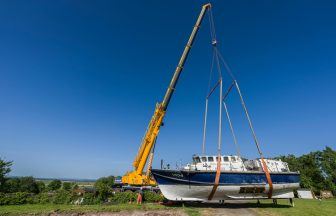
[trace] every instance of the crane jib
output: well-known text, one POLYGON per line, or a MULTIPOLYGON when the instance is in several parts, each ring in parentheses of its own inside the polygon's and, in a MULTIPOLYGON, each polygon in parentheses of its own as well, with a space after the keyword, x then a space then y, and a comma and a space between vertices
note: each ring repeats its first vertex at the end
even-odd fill
POLYGON ((195 38, 204 16, 207 9, 211 7, 210 3, 203 6, 199 16, 194 27, 187 43, 181 57, 172 79, 164 97, 162 104, 164 110, 166 110, 168 106, 177 83, 186 60, 195 38))
POLYGON ((143 175, 143 171, 146 164, 149 156, 154 145, 164 118, 166 111, 176 86, 185 62, 187 58, 204 16, 207 10, 211 7, 210 3, 203 5, 202 9, 194 26, 186 46, 185 47, 174 73, 171 81, 163 99, 162 103, 157 104, 156 108, 146 131, 140 147, 133 163, 135 170, 123 176, 122 182, 128 184, 140 185, 151 184, 155 184, 155 181, 150 179, 148 173, 143 175))

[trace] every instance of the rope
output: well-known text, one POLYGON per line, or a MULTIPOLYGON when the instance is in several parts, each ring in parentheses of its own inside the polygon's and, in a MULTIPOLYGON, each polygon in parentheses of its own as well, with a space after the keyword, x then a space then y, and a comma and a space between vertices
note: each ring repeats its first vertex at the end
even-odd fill
POLYGON ((240 97, 241 103, 245 112, 249 125, 251 131, 253 136, 254 141, 258 150, 261 159, 263 170, 265 173, 267 181, 269 185, 268 198, 271 198, 272 196, 273 189, 273 185, 271 177, 266 163, 263 156, 262 152, 253 127, 252 123, 244 101, 239 87, 237 82, 235 81, 234 80, 236 88, 240 97))
POLYGON ((236 149, 238 156, 241 157, 240 150, 240 149, 238 145, 236 137, 234 131, 230 116, 225 102, 223 100, 223 103, 226 114, 229 124, 233 139, 236 149))
POLYGON ((202 148, 202 153, 203 155, 205 154, 205 150, 206 134, 207 120, 208 104, 208 98, 206 98, 205 112, 204 117, 203 133, 203 137, 202 148))
MULTIPOLYGON (((208 104, 208 98, 209 96, 206 97, 205 111, 204 116, 203 128, 203 132, 202 149, 202 154, 205 154, 206 135, 207 121, 208 104)), ((215 56, 213 52, 211 67, 210 68, 209 76, 208 89, 208 93, 210 90, 210 86, 211 84, 213 71, 214 63, 215 56)))
MULTIPOLYGON (((213 51, 215 59, 217 64, 217 68, 219 75, 219 84, 220 88, 219 101, 219 115, 218 136, 218 142, 217 151, 218 155, 217 160, 217 166, 215 180, 212 190, 208 197, 208 200, 212 200, 213 197, 216 191, 219 184, 220 177, 221 171, 221 156, 222 130, 222 108, 223 86, 221 69, 218 54, 218 50, 216 46, 217 44, 215 28, 212 14, 212 10, 210 8, 209 13, 210 31, 212 39, 213 51)), ((210 93, 209 96, 211 95, 215 88, 217 88, 218 84, 216 84, 216 85, 210 93)))
MULTIPOLYGON (((226 105, 224 101, 234 85, 235 85, 240 97, 241 103, 245 112, 254 141, 261 159, 263 170, 265 173, 267 181, 269 185, 268 198, 272 198, 273 186, 270 174, 259 145, 252 123, 240 90, 235 78, 229 66, 220 53, 217 48, 217 44, 215 27, 211 7, 208 14, 209 15, 210 31, 212 41, 214 56, 216 59, 217 67, 220 79, 220 102, 219 125, 218 148, 218 156, 216 176, 214 185, 210 194, 208 200, 212 199, 215 193, 219 183, 220 173, 221 144, 222 114, 222 100, 224 105, 224 106, 234 140, 235 144, 237 148, 238 155, 240 156, 240 152, 229 115, 226 105), (232 85, 231 85, 223 98, 222 93, 222 76, 219 59, 222 61, 226 71, 229 75, 233 81, 232 85)), ((208 109, 206 100, 206 115, 208 109)), ((205 139, 205 131, 203 139, 205 139)), ((214 87, 213 92, 214 90, 217 86, 214 87)), ((205 118, 205 124, 206 122, 206 116, 205 118)), ((204 141, 203 145, 205 145, 205 141, 204 141)), ((211 92, 209 96, 213 93, 211 92)))
POLYGON ((232 71, 229 66, 225 60, 222 56, 220 52, 218 52, 219 57, 223 63, 225 68, 227 72, 230 76, 232 79, 232 80, 236 80, 232 72, 232 71))

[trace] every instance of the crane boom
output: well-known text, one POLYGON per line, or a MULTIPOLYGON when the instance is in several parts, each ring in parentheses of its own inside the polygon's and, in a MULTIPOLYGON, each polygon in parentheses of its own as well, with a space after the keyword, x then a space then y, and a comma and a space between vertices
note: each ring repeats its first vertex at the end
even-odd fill
MULTIPOLYGON (((135 185, 155 185, 155 181, 150 178, 149 174, 143 174, 143 171, 148 159, 152 149, 153 148, 165 115, 167 109, 172 96, 181 73, 183 69, 184 64, 187 58, 202 21, 205 14, 207 10, 211 7, 211 3, 209 3, 202 6, 202 9, 194 26, 186 46, 185 47, 177 66, 168 88, 163 99, 162 103, 157 103, 154 113, 148 126, 143 139, 140 147, 133 163, 134 171, 127 173, 122 177, 122 181, 124 184, 135 185)), ((153 159, 151 155, 150 160, 153 159)))

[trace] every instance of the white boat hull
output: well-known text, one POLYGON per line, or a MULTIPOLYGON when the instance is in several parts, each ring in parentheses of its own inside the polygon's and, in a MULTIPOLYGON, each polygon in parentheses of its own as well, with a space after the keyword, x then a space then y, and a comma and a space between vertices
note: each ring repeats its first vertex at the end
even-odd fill
MULTIPOLYGON (((177 185, 159 185, 159 187, 164 196, 169 200, 178 201, 194 201, 209 202, 208 197, 212 190, 213 186, 177 185)), ((252 193, 240 193, 240 189, 241 185, 232 185, 228 186, 218 186, 216 191, 211 201, 217 201, 229 199, 267 199, 268 197, 267 193, 262 193, 258 194, 252 193)), ((272 198, 277 199, 281 199, 294 198, 293 189, 298 188, 300 184, 292 184, 288 185, 276 185, 274 186, 272 198)), ((253 187, 253 185, 250 186, 253 187)))

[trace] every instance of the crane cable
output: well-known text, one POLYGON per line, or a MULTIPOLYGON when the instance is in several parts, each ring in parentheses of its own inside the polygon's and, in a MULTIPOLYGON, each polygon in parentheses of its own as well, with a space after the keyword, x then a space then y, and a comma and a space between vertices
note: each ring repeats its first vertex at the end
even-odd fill
MULTIPOLYGON (((263 154, 260 147, 259 142, 258 140, 250 117, 245 103, 241 92, 238 84, 230 68, 227 63, 224 59, 222 55, 218 52, 218 54, 220 58, 223 63, 226 70, 233 80, 233 84, 236 88, 240 98, 241 103, 245 113, 246 117, 248 121, 249 127, 251 131, 254 141, 261 159, 262 167, 263 170, 266 176, 266 179, 269 186, 268 194, 268 198, 270 198, 272 197, 273 189, 273 185, 269 170, 264 158, 263 154)), ((224 103, 225 103, 225 99, 224 97, 223 102, 224 103)), ((225 108, 227 106, 224 104, 225 108)))
MULTIPOLYGON (((213 19, 212 11, 210 7, 209 14, 210 31, 212 42, 214 55, 216 59, 218 71, 220 76, 220 105, 219 126, 218 149, 217 165, 215 181, 211 192, 208 198, 208 201, 212 199, 216 191, 219 184, 220 173, 221 151, 221 140, 222 102, 222 76, 220 66, 219 57, 223 63, 226 70, 232 79, 237 90, 244 110, 249 124, 250 129, 252 133, 254 141, 261 159, 263 171, 264 171, 269 187, 268 194, 268 198, 272 198, 273 185, 269 170, 265 161, 257 138, 247 109, 237 82, 230 68, 218 50, 216 44, 217 46, 215 27, 213 19)), ((240 156, 240 151, 237 142, 233 129, 232 124, 224 99, 223 102, 227 117, 230 125, 231 133, 232 133, 237 150, 237 151, 240 156)), ((206 99, 206 107, 204 123, 203 140, 203 153, 205 153, 205 142, 206 126, 206 122, 208 106, 208 96, 206 99)), ((232 85, 229 90, 230 92, 232 85)))
POLYGON ((237 153, 239 158, 241 158, 240 150, 236 137, 233 127, 231 119, 229 113, 227 106, 224 100, 223 99, 223 103, 226 114, 228 121, 231 132, 233 139, 236 149, 237 153))
POLYGON ((273 189, 273 185, 269 170, 266 163, 261 150, 259 143, 254 130, 249 114, 242 96, 238 83, 235 80, 235 85, 237 90, 240 97, 241 103, 245 112, 249 125, 250 129, 252 133, 253 137, 255 143, 260 156, 261 161, 262 165, 262 168, 266 176, 266 179, 268 183, 269 187, 268 194, 268 198, 272 198, 273 189))
MULTIPOLYGON (((223 88, 222 75, 219 60, 217 47, 217 43, 215 29, 212 13, 212 11, 210 8, 209 12, 210 30, 213 48, 213 51, 217 65, 217 69, 219 74, 219 80, 220 92, 219 99, 219 115, 218 136, 218 144, 217 149, 218 153, 217 160, 217 166, 215 179, 214 184, 210 193, 208 197, 208 200, 212 200, 213 197, 219 185, 219 182, 221 174, 221 151, 222 133, 221 135, 222 129, 222 93, 223 95, 222 88, 223 88)), ((216 88, 218 84, 218 82, 215 87, 216 88)))
MULTIPOLYGON (((204 119, 203 126, 203 132, 202 149, 202 153, 204 156, 205 152, 206 135, 207 121, 208 105, 208 103, 209 95, 206 96, 205 107, 204 119)), ((213 53, 211 65, 209 78, 208 87, 208 92, 211 92, 210 86, 211 84, 213 72, 214 60, 215 56, 214 53, 213 53)))

